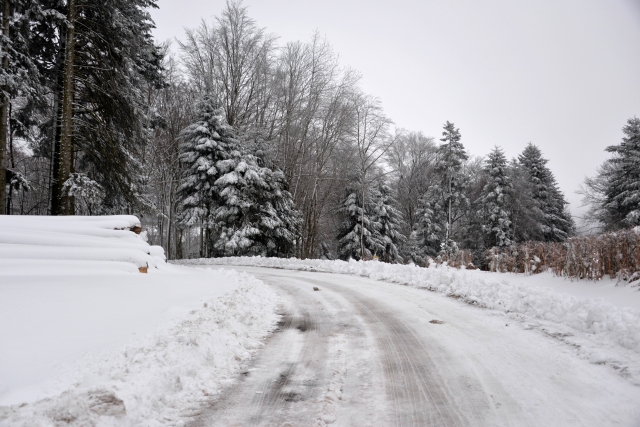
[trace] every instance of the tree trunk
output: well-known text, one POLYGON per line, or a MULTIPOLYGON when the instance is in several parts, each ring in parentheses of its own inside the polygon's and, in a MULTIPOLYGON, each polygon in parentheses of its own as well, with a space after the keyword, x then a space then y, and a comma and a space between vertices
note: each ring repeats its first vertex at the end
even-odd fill
MULTIPOLYGON (((6 84, 1 87, 2 104, 0 107, 0 215, 6 214, 7 199, 6 190, 6 174, 6 158, 8 119, 8 105, 9 103, 8 88, 6 84)), ((9 39, 10 19, 10 0, 4 0, 2 16, 2 33, 5 38, 9 39)), ((2 60, 2 68, 5 74, 9 69, 8 49, 2 45, 4 56, 2 60)))
POLYGON ((52 142, 51 167, 50 199, 51 215, 61 215, 61 203, 58 181, 58 175, 60 168, 60 150, 61 128, 62 105, 61 100, 63 96, 62 91, 64 83, 64 53, 66 45, 65 41, 66 35, 66 29, 61 25, 60 30, 62 33, 60 50, 57 55, 56 62, 56 84, 54 94, 54 108, 52 142))
POLYGON ((74 79, 75 47, 75 30, 76 8, 75 0, 68 0, 68 8, 67 19, 69 23, 66 34, 65 55, 63 82, 62 113, 61 124, 60 151, 60 167, 58 173, 58 181, 56 184, 60 202, 60 213, 64 215, 69 215, 73 213, 72 205, 72 201, 68 194, 63 194, 63 186, 69 177, 72 169, 73 155, 73 123, 74 79))
MULTIPOLYGON (((14 154, 13 143, 13 136, 11 126, 11 122, 12 112, 11 103, 8 103, 8 121, 7 130, 9 142, 9 150, 10 164, 12 171, 16 172, 16 167, 14 154)), ((6 215, 11 215, 12 207, 12 199, 13 187, 9 184, 9 192, 7 197, 6 210, 6 215)))
POLYGON ((364 225, 365 203, 365 192, 364 175, 363 178, 363 182, 361 186, 362 201, 361 212, 361 220, 360 241, 360 261, 364 260, 364 225))
POLYGON ((183 232, 180 228, 176 230, 175 243, 176 248, 175 253, 176 259, 184 259, 183 248, 183 232))
POLYGON ((204 220, 201 225, 200 232, 200 256, 201 258, 205 258, 204 241, 204 220))

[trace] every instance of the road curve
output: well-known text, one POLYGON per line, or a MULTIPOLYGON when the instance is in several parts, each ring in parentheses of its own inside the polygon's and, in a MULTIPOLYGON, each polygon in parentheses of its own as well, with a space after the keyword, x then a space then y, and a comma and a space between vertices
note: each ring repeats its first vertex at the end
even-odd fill
POLYGON ((192 427, 217 426, 494 426, 575 426, 632 425, 634 418, 602 403, 603 395, 619 394, 621 399, 640 399, 638 389, 622 382, 613 390, 602 387, 601 376, 613 374, 559 351, 550 355, 548 349, 562 345, 531 331, 506 327, 502 318, 425 291, 348 276, 245 267, 233 267, 252 273, 271 285, 282 298, 281 323, 253 363, 220 398, 208 403, 188 425, 192 427))

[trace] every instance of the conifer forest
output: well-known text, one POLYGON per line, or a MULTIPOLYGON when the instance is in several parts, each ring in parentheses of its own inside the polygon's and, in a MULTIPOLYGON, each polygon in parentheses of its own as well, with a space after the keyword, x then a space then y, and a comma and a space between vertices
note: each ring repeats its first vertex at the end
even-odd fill
MULTIPOLYGON (((463 251, 476 268, 489 268, 486 253, 526 242, 561 243, 579 233, 564 194, 536 141, 523 145, 519 156, 509 159, 498 145, 489 153, 470 153, 465 147, 464 123, 442 122, 441 134, 432 136, 396 127, 377 97, 362 90, 360 74, 341 63, 337 54, 319 32, 302 41, 283 43, 253 19, 242 2, 229 1, 221 14, 188 28, 183 42, 161 43, 153 38, 149 9, 157 7, 157 0, 4 0, 2 9, 0 139, 0 215, 88 215, 133 214, 140 216, 151 243, 163 246, 169 259, 242 255, 336 259, 378 259, 386 262, 425 265, 426 259, 451 258, 463 251)), ((592 231, 609 232, 640 225, 640 119, 634 116, 620 126, 624 135, 620 141, 611 141, 601 167, 583 183, 582 196, 589 209, 584 221, 592 231)))

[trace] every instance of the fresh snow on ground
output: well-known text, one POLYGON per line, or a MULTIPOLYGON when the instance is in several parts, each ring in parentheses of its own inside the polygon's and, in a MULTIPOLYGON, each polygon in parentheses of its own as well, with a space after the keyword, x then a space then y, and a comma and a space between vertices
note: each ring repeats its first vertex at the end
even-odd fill
MULTIPOLYGON (((179 262, 186 265, 241 265, 282 268, 296 270, 317 271, 356 275, 435 291, 480 307, 500 310, 509 314, 516 320, 524 322, 531 328, 538 329, 576 348, 579 354, 593 363, 608 364, 634 383, 640 385, 640 309, 637 305, 637 299, 630 298, 630 306, 618 305, 592 296, 601 295, 603 291, 593 292, 589 297, 581 296, 576 286, 559 286, 560 280, 552 280, 549 286, 539 286, 545 275, 535 281, 521 275, 479 272, 475 270, 460 270, 444 266, 423 268, 412 265, 389 264, 375 261, 351 261, 307 260, 254 257, 230 257, 226 258, 186 260, 179 262)), ((636 288, 605 286, 611 292, 637 293, 636 288)), ((589 284, 583 283, 588 289, 589 284)))
MULTIPOLYGON (((428 289, 489 310, 477 310, 489 314, 487 322, 504 325, 515 336, 499 345, 523 346, 522 329, 538 331, 569 354, 576 354, 594 364, 605 364, 633 384, 640 385, 640 305, 638 288, 613 281, 573 282, 545 274, 528 276, 453 269, 445 266, 428 268, 380 263, 262 258, 234 258, 185 260, 178 263, 202 267, 196 269, 165 263, 163 248, 147 245, 143 234, 135 234, 141 223, 133 216, 43 218, 2 216, 0 220, 0 426, 182 426, 237 379, 238 373, 246 369, 254 352, 262 347, 265 336, 276 327, 279 298, 274 290, 246 272, 206 267, 211 264, 260 266, 354 275, 411 286, 406 288, 386 284, 388 303, 401 313, 410 311, 401 298, 420 301, 430 295, 411 288, 428 289), (521 328, 508 328, 513 319, 521 328)), ((499 351, 478 338, 476 353, 499 351)), ((337 285, 351 284, 348 276, 331 275, 337 285)), ((375 293, 377 288, 364 282, 351 285, 375 293)), ((516 372, 504 381, 511 383, 522 375, 530 375, 525 371, 516 372)), ((437 316, 452 324, 445 310, 437 316)), ((462 354, 470 343, 457 344, 462 354)), ((429 324, 421 311, 413 313, 429 324)), ((484 326, 481 321, 475 333, 479 334, 484 326)))
POLYGON ((137 218, 128 216, 86 218, 0 217, 0 426, 99 425, 140 426, 179 425, 184 414, 211 396, 215 396, 246 363, 278 320, 276 294, 262 282, 244 273, 220 270, 195 269, 165 264, 162 248, 152 247, 129 229, 139 225, 137 218), (149 274, 141 274, 138 269, 147 265, 149 274))
POLYGON ((598 281, 586 280, 572 280, 568 278, 557 276, 550 272, 545 272, 530 275, 510 273, 492 273, 477 270, 473 272, 468 270, 468 273, 474 273, 481 277, 484 276, 507 281, 514 284, 519 284, 527 286, 548 288, 560 293, 567 294, 578 298, 599 299, 619 307, 631 307, 640 310, 640 282, 629 283, 621 280, 608 278, 608 277, 598 281))

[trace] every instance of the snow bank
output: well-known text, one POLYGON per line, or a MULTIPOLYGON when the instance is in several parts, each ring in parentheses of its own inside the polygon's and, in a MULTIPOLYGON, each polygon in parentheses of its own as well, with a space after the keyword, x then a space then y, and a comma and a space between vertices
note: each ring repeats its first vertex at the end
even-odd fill
POLYGON ((355 275, 432 290, 477 306, 495 309, 561 324, 640 353, 640 310, 630 307, 618 307, 602 300, 581 298, 556 292, 550 289, 511 283, 506 280, 500 280, 495 276, 482 276, 469 271, 455 269, 444 266, 425 268, 409 265, 396 265, 373 261, 348 261, 308 260, 250 257, 229 257, 227 258, 184 260, 179 262, 186 265, 195 264, 240 265, 281 268, 294 270, 317 271, 355 275))
POLYGON ((221 297, 208 299, 196 309, 142 339, 132 341, 117 351, 85 355, 66 371, 73 377, 72 384, 61 394, 40 400, 35 403, 0 407, 0 426, 62 425, 79 426, 109 425, 126 426, 166 426, 183 425, 207 399, 215 397, 229 381, 228 377, 238 372, 246 364, 252 352, 262 346, 262 338, 275 327, 278 317, 275 313, 278 303, 276 294, 262 282, 249 275, 232 271, 207 272, 223 282, 233 282, 237 289, 221 297))
POLYGON ((205 401, 216 396, 232 375, 237 374, 277 321, 277 295, 262 282, 248 275, 232 271, 197 269, 167 265, 162 248, 148 245, 140 228, 140 222, 135 216, 66 217, 0 216, 0 426, 179 426, 205 401), (148 274, 140 274, 139 268, 149 266, 148 274))

